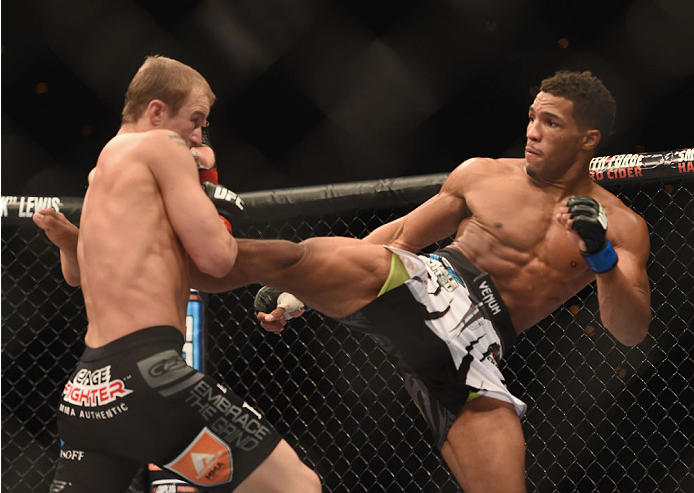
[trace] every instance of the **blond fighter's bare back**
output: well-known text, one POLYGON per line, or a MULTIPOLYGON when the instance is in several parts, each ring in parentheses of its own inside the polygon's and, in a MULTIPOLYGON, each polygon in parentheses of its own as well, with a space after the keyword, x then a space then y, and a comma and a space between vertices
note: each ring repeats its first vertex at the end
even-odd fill
POLYGON ((467 173, 465 178, 469 183, 460 184, 470 215, 461 222, 452 247, 457 249, 482 270, 488 272, 497 286, 508 309, 516 329, 519 333, 542 320, 589 283, 595 279, 578 250, 569 239, 563 226, 555 218, 571 195, 590 195, 602 204, 609 219, 608 238, 616 247, 626 230, 641 219, 612 194, 590 180, 581 181, 579 186, 563 188, 540 184, 526 174, 523 159, 476 159, 472 164, 474 179, 467 173))
POLYGON ((78 247, 81 281, 89 324, 85 342, 89 347, 98 347, 137 330, 156 325, 170 325, 184 330, 185 308, 189 290, 185 252, 168 219, 163 199, 149 163, 154 148, 169 139, 168 131, 156 130, 150 132, 119 134, 105 146, 99 157, 84 201, 78 247))

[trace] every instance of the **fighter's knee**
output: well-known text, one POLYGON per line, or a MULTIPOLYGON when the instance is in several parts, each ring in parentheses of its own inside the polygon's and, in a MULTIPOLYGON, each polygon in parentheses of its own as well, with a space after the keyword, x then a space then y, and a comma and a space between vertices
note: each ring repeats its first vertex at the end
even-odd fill
MULTIPOLYGON (((292 471, 291 480, 282 484, 281 487, 281 493, 320 493, 322 492, 322 488, 320 479, 316 472, 304 464, 302 463, 301 467, 292 471)), ((280 493, 279 489, 277 493, 280 493)))
POLYGON ((321 481, 319 477, 316 472, 306 466, 306 471, 304 475, 304 484, 302 488, 298 491, 309 493, 321 493, 322 491, 321 481))
POLYGON ((293 268, 301 264, 310 253, 311 247, 306 240, 297 243, 281 240, 284 250, 284 254, 280 257, 282 261, 282 269, 288 269, 293 268))

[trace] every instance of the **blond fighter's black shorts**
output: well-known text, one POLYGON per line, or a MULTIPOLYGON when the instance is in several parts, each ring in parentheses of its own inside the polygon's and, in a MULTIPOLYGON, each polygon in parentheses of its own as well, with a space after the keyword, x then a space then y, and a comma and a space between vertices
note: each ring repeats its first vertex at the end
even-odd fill
POLYGON ((281 438, 274 428, 241 398, 212 379, 188 366, 182 356, 183 336, 175 327, 157 326, 140 330, 99 348, 87 348, 65 387, 59 404, 58 423, 61 442, 60 456, 51 492, 77 493, 96 492, 125 492, 140 464, 153 463, 174 473, 184 480, 210 492, 230 492, 265 460, 276 447, 281 438))

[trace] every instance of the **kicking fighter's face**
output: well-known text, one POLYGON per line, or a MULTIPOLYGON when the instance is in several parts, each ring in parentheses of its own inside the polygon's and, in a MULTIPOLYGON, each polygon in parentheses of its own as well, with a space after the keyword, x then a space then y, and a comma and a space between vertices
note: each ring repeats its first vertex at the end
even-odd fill
POLYGON ((527 138, 525 151, 526 169, 530 176, 541 176, 554 177, 558 176, 575 162, 583 134, 573 116, 573 102, 565 98, 540 91, 529 109, 529 120, 526 133, 527 138))
POLYGON ((201 145, 202 141, 202 127, 206 124, 210 109, 209 100, 202 89, 196 87, 191 92, 185 102, 179 110, 177 114, 172 116, 167 113, 165 118, 162 122, 162 127, 174 131, 185 140, 189 147, 197 147, 201 145))

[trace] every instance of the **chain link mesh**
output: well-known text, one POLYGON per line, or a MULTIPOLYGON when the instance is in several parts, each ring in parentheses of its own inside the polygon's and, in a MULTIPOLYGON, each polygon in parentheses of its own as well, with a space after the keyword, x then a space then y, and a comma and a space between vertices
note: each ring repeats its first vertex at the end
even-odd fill
MULTIPOLYGON (((694 272, 694 195, 692 182, 670 184, 650 184, 616 190, 619 198, 646 218, 651 234, 651 255, 648 270, 652 288, 653 321, 646 340, 632 349, 619 345, 601 326, 597 317, 597 299, 593 286, 587 287, 548 318, 522 335, 502 369, 512 392, 530 405, 523 426, 527 443, 527 490, 541 492, 603 491, 638 492, 694 492, 694 417, 694 272)), ((256 285, 221 295, 205 295, 208 335, 206 371, 263 411, 298 453, 322 478, 324 492, 454 492, 461 491, 433 447, 426 424, 405 390, 393 364, 368 336, 356 333, 315 312, 291 323, 281 336, 266 333, 257 326, 252 309, 256 285)), ((2 227, 2 488, 9 493, 48 492, 58 451, 55 411, 61 390, 84 346, 81 338, 87 325, 81 292, 62 282, 58 252, 34 225, 2 227)), ((363 236, 376 227, 407 212, 407 208, 356 211, 326 216, 304 216, 287 221, 252 224, 237 233, 241 236, 298 240, 317 235, 363 236)))

